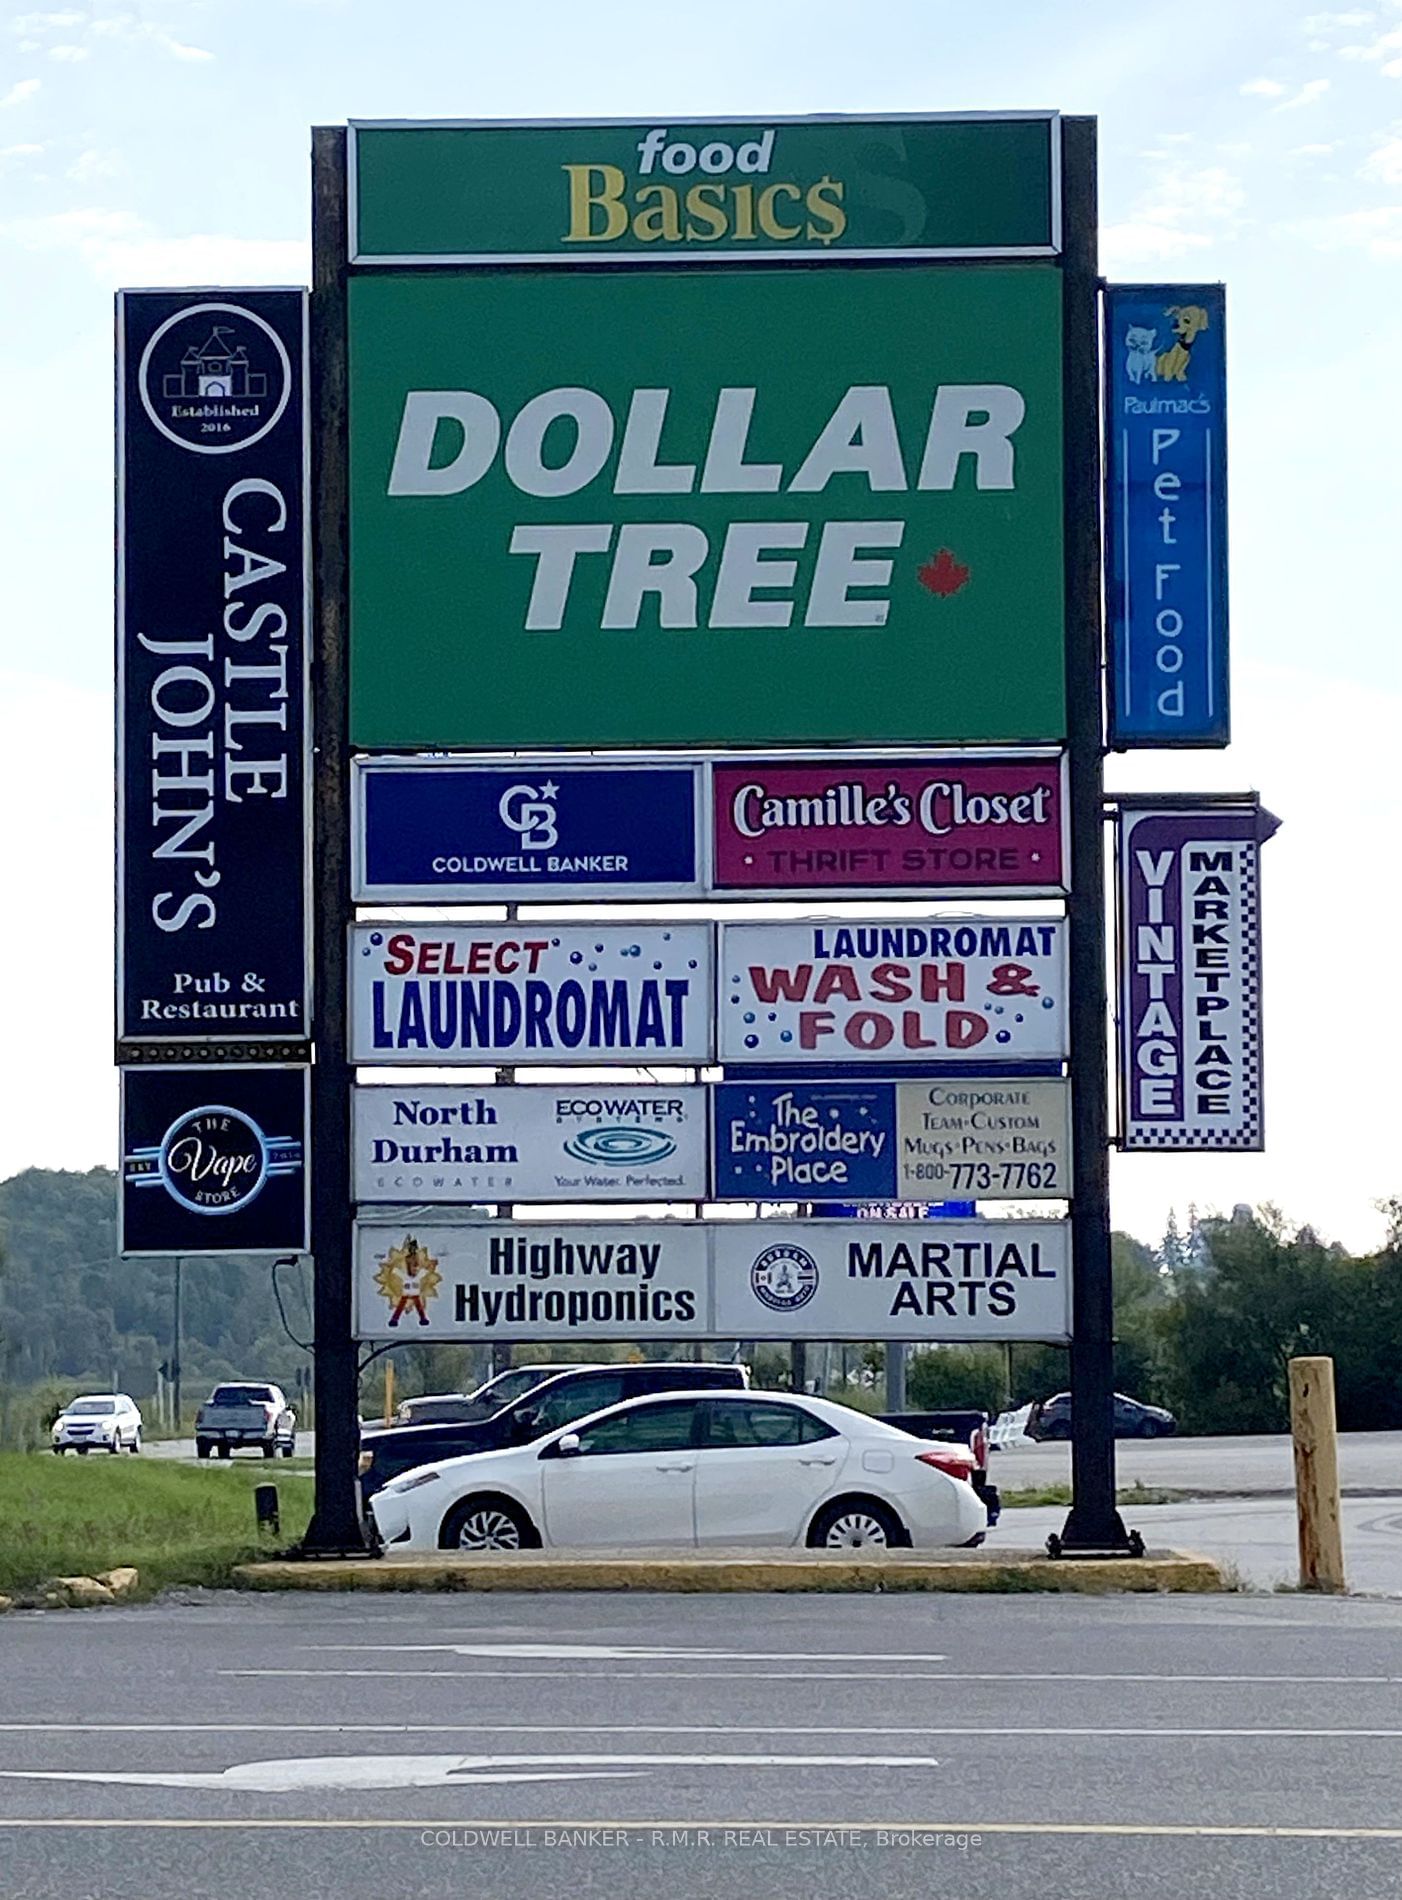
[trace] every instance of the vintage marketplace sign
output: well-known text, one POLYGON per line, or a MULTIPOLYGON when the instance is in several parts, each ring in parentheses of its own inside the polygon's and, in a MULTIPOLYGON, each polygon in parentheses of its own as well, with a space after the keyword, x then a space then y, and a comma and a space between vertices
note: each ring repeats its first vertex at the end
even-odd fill
POLYGON ((976 895, 990 890, 1025 895, 1062 892, 1068 869, 1064 759, 1054 754, 1015 753, 988 759, 955 754, 912 759, 858 758, 760 759, 715 763, 711 769, 712 889, 719 894, 742 895, 927 893, 976 895))
POLYGON ((835 1195, 845 1200, 924 1204, 930 1195, 974 1195, 983 1200, 1067 1197, 1071 1189, 1068 1084, 1059 1078, 1004 1080, 982 1077, 905 1083, 726 1083, 714 1088, 713 1191, 717 1200, 791 1202, 835 1195))
POLYGON ((979 917, 924 920, 724 924, 720 928, 717 992, 719 1058, 726 1064, 903 1064, 934 1061, 990 1063, 1060 1060, 1066 1053, 1065 919, 979 917))
POLYGON ((514 748, 1054 742, 1064 737, 1060 272, 1037 263, 817 272, 354 273, 350 282, 351 738, 363 749, 514 748))
POLYGON ((191 1066, 125 1068, 121 1075, 121 1133, 120 1250, 123 1255, 155 1255, 297 1253, 308 1250, 309 1182, 308 1173, 309 1071, 305 1066, 191 1066))
POLYGON ((707 1197, 708 1090, 698 1086, 618 1086, 591 1083, 575 1087, 363 1086, 354 1091, 352 1125, 352 1192, 358 1202, 411 1203, 697 1200, 707 1197))
POLYGON ((305 292, 123 292, 118 298, 117 749, 117 1039, 151 1045, 303 1043, 309 1038, 306 636, 308 594, 305 388, 305 292))
POLYGON ((701 766, 696 763, 571 764, 557 758, 494 764, 443 759, 364 759, 353 762, 353 896, 357 902, 512 901, 529 898, 685 897, 703 893, 701 766))
POLYGON ((1105 355, 1107 368, 1106 541, 1107 646, 1110 659, 1111 746, 1225 746, 1229 740, 1225 295, 1221 285, 1110 286, 1105 293, 1105 355))
POLYGON ((556 925, 524 922, 512 925, 352 926, 350 949, 350 1060, 356 1064, 487 1065, 706 1063, 712 1048, 712 932, 709 924, 637 925, 556 925))
POLYGON ((1280 822, 1258 806, 1218 807, 1205 803, 1171 810, 1122 807, 1119 818, 1120 990, 1119 1051, 1124 1148, 1258 1151, 1264 1146, 1262 1070, 1260 848, 1280 822))
POLYGON ((779 1221, 523 1222, 444 1216, 359 1219, 355 1231, 356 1332, 361 1340, 438 1340, 749 1339, 1064 1340, 1070 1335, 1070 1227, 1060 1221, 779 1221))
POLYGON ((706 1227, 695 1221, 602 1224, 488 1222, 444 1218, 392 1223, 358 1220, 355 1231, 356 1329, 359 1339, 639 1339, 703 1337, 709 1332, 711 1305, 710 1235, 706 1227))
POLYGON ((1055 113, 891 115, 873 119, 598 121, 569 125, 495 122, 357 123, 350 128, 350 258, 357 265, 628 261, 783 259, 1050 255, 1060 244, 1059 127, 1055 113))

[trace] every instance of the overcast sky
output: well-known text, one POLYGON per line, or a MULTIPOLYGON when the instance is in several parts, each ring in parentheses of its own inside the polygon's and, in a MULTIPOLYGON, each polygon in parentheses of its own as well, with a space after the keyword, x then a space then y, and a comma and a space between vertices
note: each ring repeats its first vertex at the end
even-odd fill
POLYGON ((0 386, 8 451, 0 467, 0 539, 7 598, 0 633, 0 885, 9 901, 0 946, 8 1033, 0 1129, 0 1178, 25 1167, 116 1163, 116 1097, 111 1036, 111 292, 121 284, 299 283, 308 277, 307 126, 351 117, 756 114, 1054 107, 1101 117, 1102 269, 1125 280, 1226 279, 1230 301, 1235 745, 1223 755, 1144 755, 1111 766, 1112 784, 1159 790, 1256 787, 1285 824, 1265 853, 1268 1150, 1262 1157, 1133 1157, 1114 1167, 1114 1221, 1153 1240, 1169 1210, 1267 1200, 1355 1247, 1379 1238, 1378 1198, 1402 1191, 1396 944, 1402 935, 1398 853, 1402 668, 1399 658, 1398 297, 1402 282, 1402 3, 1311 13, 1280 0, 1180 0, 1172 8, 903 0, 711 0, 705 8, 549 0, 503 8, 461 0, 150 0, 0 12, 0 386))

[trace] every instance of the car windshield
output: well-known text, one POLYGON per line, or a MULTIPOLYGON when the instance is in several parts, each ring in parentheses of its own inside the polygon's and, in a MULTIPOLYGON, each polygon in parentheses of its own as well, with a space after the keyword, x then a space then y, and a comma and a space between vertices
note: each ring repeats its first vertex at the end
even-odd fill
POLYGON ((115 1401, 110 1399, 78 1399, 67 1407, 68 1416, 96 1416, 113 1414, 116 1409, 115 1401))
POLYGON ((273 1397, 270 1387, 257 1385, 229 1385, 216 1388, 210 1402, 215 1405, 252 1405, 270 1402, 273 1397))
POLYGON ((545 1367, 523 1367, 513 1369, 501 1375, 479 1390, 474 1400, 474 1415, 492 1416, 555 1375, 557 1368, 545 1367))

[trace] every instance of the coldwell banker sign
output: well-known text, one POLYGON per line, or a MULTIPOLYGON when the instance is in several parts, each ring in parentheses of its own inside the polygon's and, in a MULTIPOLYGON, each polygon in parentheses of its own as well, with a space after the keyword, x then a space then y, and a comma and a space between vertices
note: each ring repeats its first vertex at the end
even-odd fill
POLYGON ((705 1063, 712 1049, 712 935, 710 925, 521 925, 433 926, 358 925, 350 933, 350 1061, 368 1065, 705 1063))
POLYGON ((703 1199, 708 1191, 706 1148, 708 1091, 699 1087, 638 1087, 589 1084, 578 1087, 360 1087, 353 1098, 353 1195, 360 1202, 455 1203, 499 1200, 519 1202, 703 1199))
POLYGON ((718 971, 719 1053, 723 1063, 837 1064, 867 1063, 1053 1061, 1065 1056, 1065 920, 985 917, 869 922, 837 919, 789 924, 722 924, 718 971))
POLYGON ((308 1071, 303 1067, 170 1066, 133 1068, 122 1072, 122 1177, 120 1199, 120 1251, 125 1255, 302 1252, 308 1247, 308 1071))
POLYGON ((353 771, 353 896, 362 903, 431 900, 515 900, 532 897, 670 897, 700 895, 703 887, 699 767, 694 764, 569 764, 556 758, 495 764, 429 760, 361 760, 353 771))
POLYGON ((828 742, 1055 742, 1064 736, 1060 272, 1051 264, 977 264, 887 270, 578 272, 358 271, 350 279, 351 740, 365 749, 772 745, 828 742))
POLYGON ((1259 1150, 1263 1145, 1260 848, 1280 823, 1260 806, 1214 807, 1206 803, 1174 810, 1122 808, 1119 820, 1119 895, 1121 918, 1119 1043, 1124 1146, 1128 1149, 1259 1150))
POLYGON ((304 413, 305 295, 291 291, 126 292, 118 300, 117 704, 118 708, 118 1040, 151 1044, 304 1042, 309 1038, 306 779, 306 433, 304 413))

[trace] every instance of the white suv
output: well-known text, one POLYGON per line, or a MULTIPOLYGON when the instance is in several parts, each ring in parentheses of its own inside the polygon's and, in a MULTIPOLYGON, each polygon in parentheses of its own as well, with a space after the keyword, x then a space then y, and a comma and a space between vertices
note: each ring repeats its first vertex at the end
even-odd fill
POLYGON ((134 1401, 127 1394, 97 1394, 80 1396, 67 1404, 52 1429, 52 1448, 59 1456, 71 1447, 81 1456, 94 1448, 117 1454, 124 1448, 134 1454, 141 1450, 142 1417, 134 1401))

